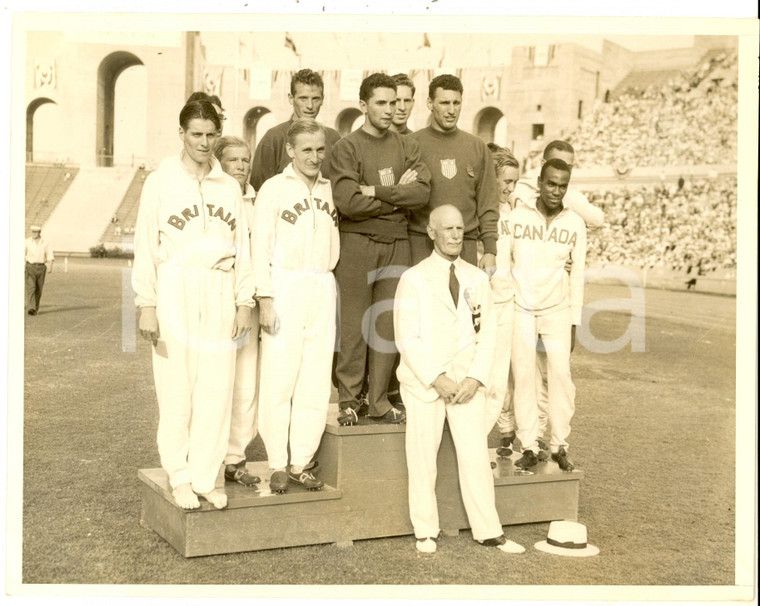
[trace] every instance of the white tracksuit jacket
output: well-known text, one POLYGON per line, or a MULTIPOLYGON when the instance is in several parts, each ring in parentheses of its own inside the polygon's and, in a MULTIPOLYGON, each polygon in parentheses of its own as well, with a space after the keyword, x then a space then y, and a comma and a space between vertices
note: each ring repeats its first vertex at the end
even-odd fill
POLYGON ((218 161, 212 157, 212 169, 200 184, 177 156, 165 159, 156 170, 147 177, 143 189, 135 232, 135 255, 132 281, 138 307, 156 306, 156 282, 158 266, 168 262, 182 266, 229 271, 235 268, 235 305, 253 305, 254 288, 248 237, 248 228, 239 184, 223 171, 218 161))
POLYGON ((256 292, 258 297, 273 296, 272 271, 282 270, 314 272, 321 273, 331 271, 337 263, 339 255, 338 214, 333 203, 329 180, 319 176, 311 193, 290 164, 278 175, 266 181, 258 192, 254 209, 254 224, 252 230, 256 292))
POLYGON ((500 304, 512 301, 514 293, 513 279, 511 273, 511 233, 508 226, 508 220, 512 211, 509 204, 499 204, 500 216, 498 226, 498 233, 496 263, 496 270, 492 276, 490 281, 493 294, 493 299, 495 304, 500 304))
POLYGON ((514 282, 516 308, 541 316, 570 307, 572 323, 577 325, 581 323, 583 300, 586 247, 586 229, 584 220, 576 212, 564 207, 547 228, 545 218, 536 207, 537 197, 533 197, 514 209, 509 216, 508 224, 512 237, 512 271, 514 282), (569 276, 564 268, 568 257, 572 257, 573 263, 569 276))

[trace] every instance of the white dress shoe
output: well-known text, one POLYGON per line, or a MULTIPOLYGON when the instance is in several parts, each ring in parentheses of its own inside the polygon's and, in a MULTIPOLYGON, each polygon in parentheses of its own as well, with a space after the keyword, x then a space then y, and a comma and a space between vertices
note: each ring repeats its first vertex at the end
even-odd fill
POLYGON ((504 544, 497 546, 498 549, 506 553, 515 554, 522 554, 525 552, 525 548, 517 543, 510 540, 506 540, 504 544))
POLYGON ((426 554, 431 554, 435 553, 437 549, 437 545, 434 539, 430 538, 425 538, 427 539, 417 540, 416 544, 416 548, 418 552, 426 554))

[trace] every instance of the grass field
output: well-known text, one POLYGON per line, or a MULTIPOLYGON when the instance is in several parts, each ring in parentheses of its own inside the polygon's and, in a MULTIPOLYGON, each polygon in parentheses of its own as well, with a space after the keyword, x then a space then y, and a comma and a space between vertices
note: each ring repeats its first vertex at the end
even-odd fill
MULTIPOLYGON (((596 558, 559 558, 532 549, 533 543, 546 538, 548 523, 506 527, 507 536, 528 547, 525 556, 509 556, 476 545, 468 532, 443 540, 435 558, 417 556, 411 536, 358 542, 346 550, 328 545, 217 556, 185 560, 157 535, 141 527, 138 468, 160 467, 155 442, 157 414, 148 346, 139 340, 134 351, 123 351, 122 330, 122 277, 126 262, 73 260, 64 274, 60 261, 48 279, 39 316, 25 318, 24 429, 23 486, 23 583, 28 584, 411 584, 512 585, 734 585, 735 445, 735 298, 646 290, 645 353, 631 352, 630 346, 611 354, 594 353, 580 346, 572 356, 578 404, 570 439, 575 465, 585 471, 580 494, 579 520, 588 526, 589 541, 602 549, 596 558)), ((625 313, 599 312, 592 319, 591 330, 597 339, 612 340, 626 331, 630 319, 625 313)), ((587 300, 626 296, 622 287, 588 285, 587 300)), ((258 437, 249 450, 250 459, 264 459, 263 445, 258 437)), ((240 595, 256 595, 255 588, 240 595)))

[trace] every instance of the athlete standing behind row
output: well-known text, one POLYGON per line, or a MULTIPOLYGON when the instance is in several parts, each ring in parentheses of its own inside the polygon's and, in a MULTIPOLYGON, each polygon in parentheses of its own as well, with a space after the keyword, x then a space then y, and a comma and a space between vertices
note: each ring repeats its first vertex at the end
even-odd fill
POLYGON ((413 132, 408 126, 408 122, 415 103, 414 97, 416 90, 413 82, 407 74, 401 73, 392 76, 397 87, 395 111, 390 129, 402 135, 407 135, 413 132))
MULTIPOLYGON (((293 109, 293 114, 290 119, 269 129, 258 144, 255 151, 250 181, 254 188, 258 191, 266 180, 281 172, 292 161, 286 150, 287 140, 287 133, 293 121, 300 118, 317 119, 324 99, 324 84, 320 75, 309 69, 302 69, 295 73, 291 79, 288 100, 293 109)), ((339 132, 323 126, 325 133, 325 153, 328 158, 331 148, 340 138, 339 132)), ((323 177, 329 177, 327 166, 322 166, 323 177)))
POLYGON ((224 172, 212 152, 221 127, 219 116, 210 102, 190 102, 179 112, 179 134, 184 148, 179 156, 168 158, 144 182, 135 230, 135 256, 132 282, 139 311, 139 328, 143 337, 153 342, 152 357, 159 416, 157 443, 163 469, 167 472, 174 500, 181 509, 199 508, 198 494, 218 508, 226 508, 227 496, 214 485, 228 445, 236 348, 233 339, 250 330, 254 290, 247 225, 239 184, 224 172))
POLYGON ((319 174, 325 152, 325 134, 322 125, 310 119, 295 119, 288 129, 286 150, 292 162, 283 172, 266 181, 259 192, 254 209, 253 232, 254 270, 262 334, 259 424, 271 471, 270 486, 272 492, 286 492, 289 481, 311 489, 320 489, 323 485, 307 467, 316 452, 325 427, 331 387, 331 367, 336 327, 336 287, 332 271, 339 258, 338 214, 333 204, 330 182, 319 174))
POLYGON ((510 446, 515 437, 515 427, 512 403, 512 387, 513 381, 510 370, 514 313, 514 288, 511 271, 511 234, 508 227, 508 221, 511 211, 510 198, 519 176, 519 163, 510 151, 489 144, 492 154, 495 171, 500 188, 500 202, 499 237, 497 241, 497 259, 496 270, 490 280, 493 295, 496 320, 496 347, 491 378, 486 394, 486 432, 490 432, 497 419, 502 437, 502 441, 499 454, 507 457, 511 452, 503 449, 510 446))
POLYGON ((460 80, 452 75, 440 75, 430 82, 427 104, 431 114, 431 125, 410 135, 420 146, 423 162, 431 173, 431 188, 429 204, 413 211, 409 223, 409 229, 412 263, 416 264, 431 254, 434 246, 426 231, 431 210, 444 204, 452 204, 459 209, 464 219, 465 233, 461 257, 491 274, 495 270, 498 214, 498 192, 490 152, 481 139, 457 128, 462 105, 463 86, 460 80), (483 241, 484 253, 479 263, 477 257, 477 240, 483 241))
MULTIPOLYGON (((254 308, 251 315, 252 325, 251 331, 236 340, 237 348, 229 443, 224 462, 225 466, 224 476, 227 482, 234 482, 245 486, 254 487, 260 482, 260 478, 247 472, 245 450, 256 435, 257 421, 257 403, 259 336, 259 319, 258 308, 254 308)), ((254 189, 248 182, 250 171, 251 153, 247 144, 240 138, 228 136, 220 138, 214 149, 214 153, 226 173, 234 178, 240 184, 248 226, 249 242, 253 218, 254 189)))

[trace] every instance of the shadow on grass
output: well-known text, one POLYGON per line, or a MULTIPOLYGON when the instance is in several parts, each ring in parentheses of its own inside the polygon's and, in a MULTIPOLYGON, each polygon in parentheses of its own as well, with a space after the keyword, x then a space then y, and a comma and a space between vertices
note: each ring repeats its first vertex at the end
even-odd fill
POLYGON ((84 305, 80 306, 56 307, 43 310, 39 310, 36 315, 39 316, 55 313, 84 310, 93 309, 99 309, 99 307, 94 305, 84 305))

